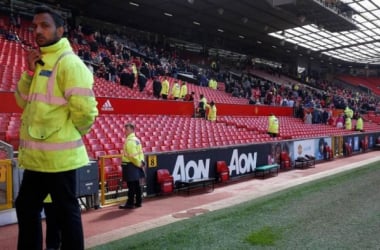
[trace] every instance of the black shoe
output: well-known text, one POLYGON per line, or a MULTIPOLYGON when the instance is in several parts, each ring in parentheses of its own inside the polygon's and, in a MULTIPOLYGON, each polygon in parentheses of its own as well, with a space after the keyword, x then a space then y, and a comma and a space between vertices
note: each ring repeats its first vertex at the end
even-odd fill
POLYGON ((140 204, 135 203, 137 204, 133 205, 137 208, 142 206, 141 202, 140 204))
POLYGON ((132 205, 126 204, 125 205, 121 205, 120 204, 119 209, 132 209, 135 207, 132 205))

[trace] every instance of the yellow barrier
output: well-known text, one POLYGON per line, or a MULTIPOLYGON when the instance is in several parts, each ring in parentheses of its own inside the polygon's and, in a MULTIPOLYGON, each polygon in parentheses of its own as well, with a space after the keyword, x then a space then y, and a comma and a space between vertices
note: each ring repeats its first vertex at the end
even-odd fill
MULTIPOLYGON (((100 183, 100 192, 101 190, 100 199, 101 205, 106 205, 110 204, 119 203, 126 200, 126 195, 119 196, 123 189, 121 172, 114 168, 117 168, 112 166, 113 170, 111 172, 107 172, 107 180, 106 175, 105 167, 108 166, 105 161, 111 160, 115 158, 120 158, 120 164, 122 155, 120 154, 118 155, 107 155, 99 157, 100 183)), ((109 164, 109 165, 116 166, 115 164, 109 164)))
POLYGON ((12 188, 13 184, 12 175, 12 169, 11 160, 9 159, 2 159, 4 160, 0 160, 0 202, 1 200, 0 206, 0 210, 8 209, 12 208, 12 188), (4 192, 2 192, 1 188, 3 188, 4 186, 5 188, 4 192))

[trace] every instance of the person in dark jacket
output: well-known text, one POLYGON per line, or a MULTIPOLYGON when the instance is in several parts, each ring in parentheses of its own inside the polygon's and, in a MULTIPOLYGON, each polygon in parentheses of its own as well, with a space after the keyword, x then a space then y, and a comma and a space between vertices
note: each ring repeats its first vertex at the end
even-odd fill
POLYGON ((144 89, 146 85, 147 79, 147 78, 144 74, 140 73, 139 72, 138 78, 138 82, 139 90, 141 93, 144 89))
POLYGON ((160 94, 162 86, 161 83, 157 77, 154 77, 153 86, 153 96, 157 98, 160 98, 160 94))

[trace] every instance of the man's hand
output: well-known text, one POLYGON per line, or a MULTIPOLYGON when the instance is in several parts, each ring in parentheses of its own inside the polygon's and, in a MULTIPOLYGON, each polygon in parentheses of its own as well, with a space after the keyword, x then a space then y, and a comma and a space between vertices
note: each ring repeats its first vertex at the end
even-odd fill
POLYGON ((31 49, 30 51, 29 49, 27 56, 28 68, 29 70, 34 72, 35 70, 37 61, 41 60, 42 56, 40 51, 35 49, 31 49))

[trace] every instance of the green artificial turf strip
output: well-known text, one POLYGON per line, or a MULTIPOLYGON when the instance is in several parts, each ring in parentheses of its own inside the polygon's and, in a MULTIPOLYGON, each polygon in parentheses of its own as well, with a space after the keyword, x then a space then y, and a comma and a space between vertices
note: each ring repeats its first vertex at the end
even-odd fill
POLYGON ((378 233, 380 229, 380 163, 376 162, 363 167, 294 187, 232 207, 212 212, 157 228, 96 247, 91 249, 197 249, 329 249, 376 249, 380 244, 378 233))

